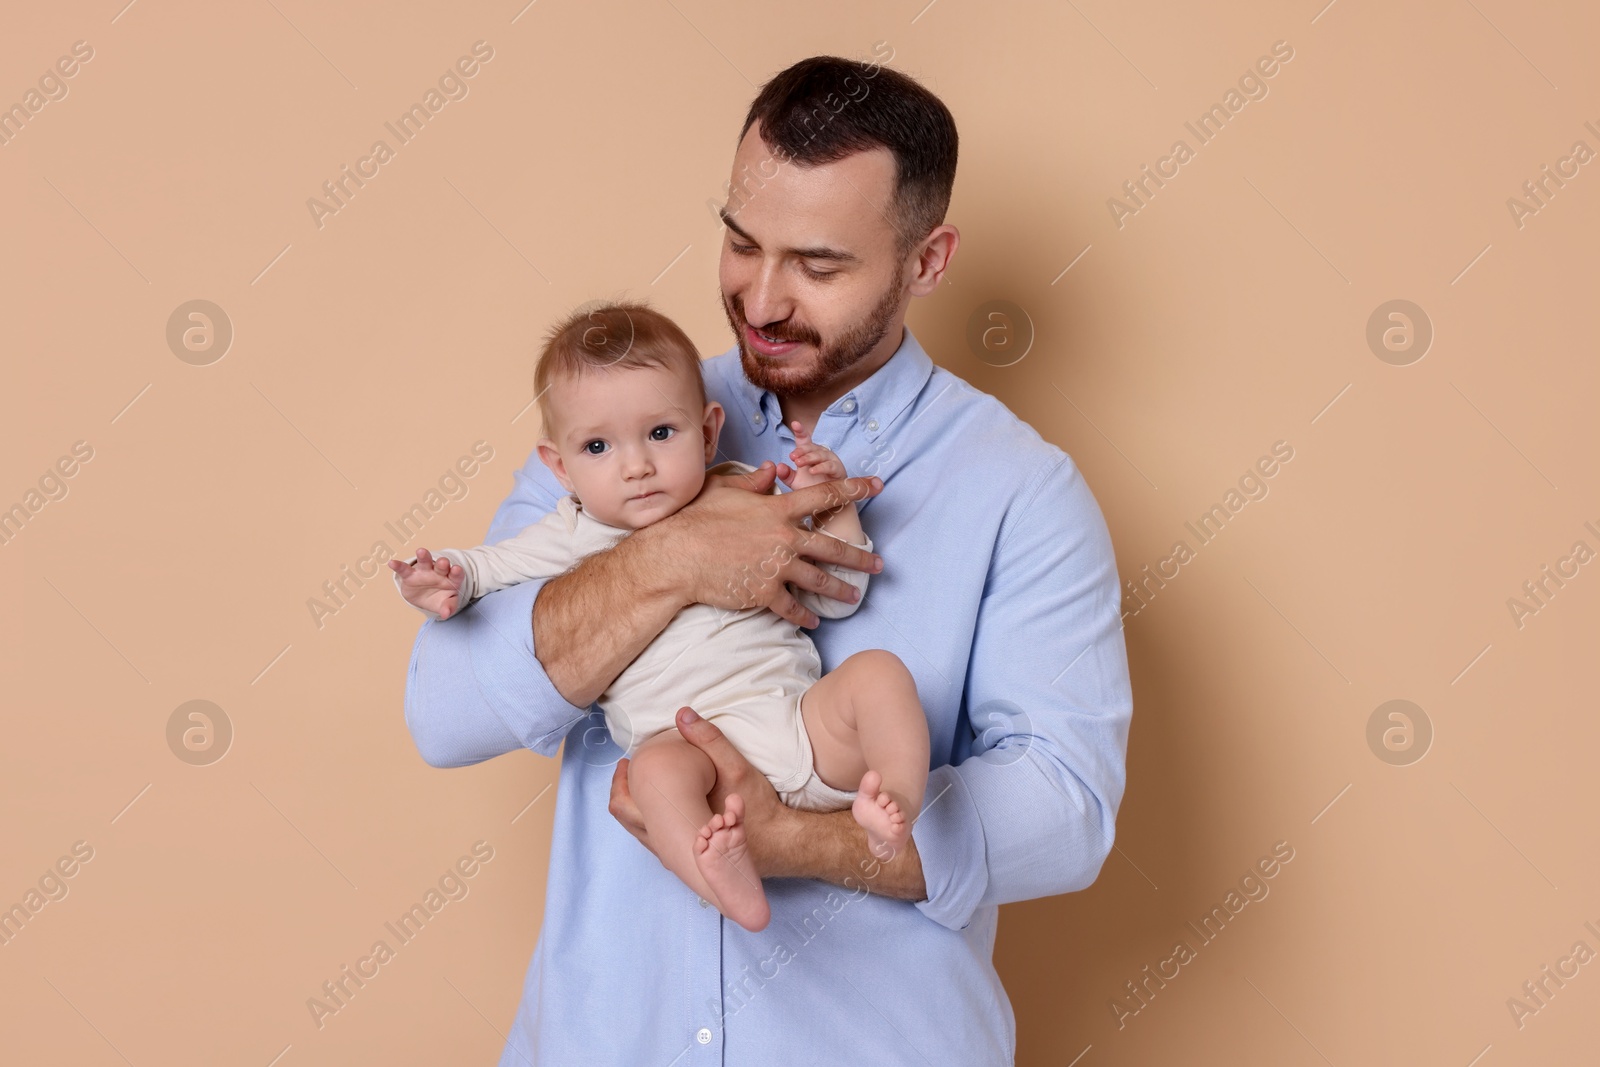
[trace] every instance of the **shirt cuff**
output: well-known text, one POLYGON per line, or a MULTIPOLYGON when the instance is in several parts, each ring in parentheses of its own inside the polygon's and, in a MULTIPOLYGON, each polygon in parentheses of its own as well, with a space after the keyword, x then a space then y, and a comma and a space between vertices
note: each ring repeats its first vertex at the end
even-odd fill
POLYGON ((920 859, 928 898, 914 905, 932 920, 955 932, 967 928, 988 884, 985 832, 980 815, 964 780, 956 765, 946 765, 930 770, 925 796, 930 798, 913 825, 913 837, 920 859))
POLYGON ((507 731, 522 746, 546 756, 555 756, 571 726, 588 715, 590 709, 572 704, 556 689, 534 651, 532 612, 535 597, 548 579, 538 579, 499 590, 478 600, 472 607, 447 621, 425 623, 418 654, 452 667, 420 675, 413 667, 413 686, 408 692, 407 720, 429 763, 454 766, 477 761, 505 750, 496 739, 507 731), (499 726, 479 715, 477 725, 456 710, 463 704, 462 686, 470 686, 499 726))

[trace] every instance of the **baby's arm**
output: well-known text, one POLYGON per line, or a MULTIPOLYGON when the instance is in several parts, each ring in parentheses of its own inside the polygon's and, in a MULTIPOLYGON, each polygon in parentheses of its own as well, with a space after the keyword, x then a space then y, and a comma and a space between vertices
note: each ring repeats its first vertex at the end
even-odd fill
MULTIPOLYGON (((797 419, 790 423, 798 445, 790 454, 795 463, 794 473, 782 479, 793 490, 848 477, 844 464, 833 451, 816 443, 797 419)), ((855 504, 850 500, 843 505, 828 512, 820 512, 813 516, 813 528, 833 535, 854 544, 861 545, 864 536, 855 504)))
POLYGON ((447 619, 456 614, 462 604, 460 593, 465 576, 464 569, 445 555, 434 556, 424 547, 419 546, 417 553, 405 561, 390 558, 389 565, 394 572, 396 584, 405 600, 433 619, 447 619))
MULTIPOLYGON (((796 419, 791 423, 798 445, 789 455, 795 462, 795 471, 787 477, 780 476, 792 490, 848 477, 843 462, 830 449, 815 443, 796 419)), ((819 561, 820 568, 855 588, 859 595, 856 602, 849 603, 791 586, 791 590, 800 604, 821 618, 836 619, 848 617, 856 611, 865 594, 869 578, 868 572, 819 561)), ((863 532, 855 502, 848 501, 830 512, 819 513, 813 517, 813 528, 818 532, 835 537, 871 551, 873 547, 871 539, 863 532)))
POLYGON ((403 598, 431 618, 448 619, 484 595, 524 581, 563 574, 577 562, 574 543, 566 527, 566 518, 558 509, 506 541, 464 550, 444 549, 435 554, 431 567, 425 564, 426 549, 422 548, 407 561, 390 560, 397 586, 403 598))

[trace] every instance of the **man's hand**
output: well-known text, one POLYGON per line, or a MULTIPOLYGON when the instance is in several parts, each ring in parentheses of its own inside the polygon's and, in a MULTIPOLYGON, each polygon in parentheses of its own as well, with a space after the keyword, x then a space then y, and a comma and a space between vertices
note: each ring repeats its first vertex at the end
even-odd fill
POLYGON ((419 547, 417 551, 417 564, 413 566, 401 560, 389 559, 389 567, 400 575, 402 596, 409 603, 438 615, 441 620, 450 618, 458 609, 458 596, 465 572, 461 566, 444 557, 433 557, 426 548, 419 547))
POLYGON ((593 704, 685 606, 701 602, 727 611, 764 607, 797 626, 817 626, 820 620, 800 605, 786 583, 852 604, 859 598, 853 587, 809 561, 814 560, 872 573, 882 571, 881 558, 855 544, 799 525, 807 514, 824 512, 882 491, 881 478, 842 479, 776 496, 769 494, 778 475, 789 468, 765 463, 751 475, 709 475, 698 496, 678 512, 633 533, 610 548, 586 556, 568 573, 548 580, 535 601, 531 619, 537 657, 560 695, 578 709, 593 704))
MULTIPOLYGON (((747 847, 761 877, 814 877, 857 892, 860 888, 900 900, 921 901, 928 897, 920 859, 914 839, 891 861, 881 861, 871 856, 865 834, 849 809, 832 812, 797 811, 783 804, 764 775, 757 771, 714 724, 702 719, 688 707, 679 709, 676 725, 682 735, 708 755, 716 769, 716 781, 707 799, 713 811, 724 811, 727 797, 736 792, 744 799, 747 847)), ((608 811, 654 855, 640 811, 628 790, 628 760, 623 758, 615 769, 608 811)))
MULTIPOLYGON (((678 728, 685 738, 705 752, 716 767, 716 781, 707 801, 714 812, 724 812, 727 798, 731 793, 739 793, 744 801, 747 845, 758 870, 767 877, 774 847, 790 827, 795 812, 781 802, 771 784, 735 747, 715 725, 701 718, 689 708, 680 708, 677 717, 678 728)), ((609 812, 648 849, 655 853, 638 807, 631 795, 628 783, 629 759, 622 759, 614 772, 609 812)))
POLYGON ((881 558, 841 539, 803 528, 799 522, 808 515, 826 515, 848 502, 862 500, 881 491, 884 483, 877 476, 834 480, 779 495, 768 495, 775 479, 790 470, 764 464, 751 475, 711 475, 695 500, 659 523, 660 537, 671 541, 664 558, 679 561, 686 585, 681 591, 684 603, 701 603, 731 611, 763 606, 798 626, 815 627, 821 620, 800 605, 785 583, 851 604, 860 596, 853 587, 816 566, 814 560, 872 573, 882 572, 881 558))

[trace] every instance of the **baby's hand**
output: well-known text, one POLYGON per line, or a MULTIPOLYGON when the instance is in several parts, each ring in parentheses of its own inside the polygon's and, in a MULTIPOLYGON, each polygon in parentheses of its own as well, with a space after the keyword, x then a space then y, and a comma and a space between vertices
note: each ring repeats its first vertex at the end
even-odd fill
POLYGON ((441 620, 450 618, 457 610, 459 592, 465 572, 459 564, 454 564, 447 558, 435 558, 424 548, 417 549, 417 564, 413 566, 401 560, 389 559, 389 566, 401 576, 401 594, 407 602, 438 615, 441 620))
POLYGON ((846 469, 837 455, 829 449, 814 442, 798 419, 790 423, 798 445, 789 455, 795 462, 795 470, 786 477, 780 472, 781 479, 793 490, 847 477, 846 469))

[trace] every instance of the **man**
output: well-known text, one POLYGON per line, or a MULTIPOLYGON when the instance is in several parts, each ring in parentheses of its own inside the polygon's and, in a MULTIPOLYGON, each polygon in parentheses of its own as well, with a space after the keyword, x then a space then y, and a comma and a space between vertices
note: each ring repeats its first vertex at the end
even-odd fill
MULTIPOLYGON (((1132 709, 1114 555, 1102 514, 1073 461, 990 397, 934 364, 903 322, 910 298, 933 293, 960 241, 944 220, 958 155, 955 124, 944 104, 913 80, 884 68, 820 56, 794 65, 767 84, 751 106, 735 157, 720 270, 723 303, 739 343, 704 364, 708 396, 725 406, 724 457, 761 465, 756 475, 710 482, 696 501, 559 576, 494 592, 452 621, 424 624, 415 645, 407 687, 406 719, 424 759, 437 767, 470 764, 523 746, 553 756, 564 740, 545 915, 503 1064, 572 1065, 1011 1064, 1016 1046, 1013 1012, 992 964, 998 904, 1082 889, 1092 883, 1112 845, 1132 709), (770 786, 709 723, 680 711, 677 727, 717 764, 713 810, 738 791, 773 922, 757 934, 724 920, 655 860, 595 699, 684 605, 697 602, 732 608, 762 604, 810 630, 826 670, 860 649, 887 648, 912 670, 930 727, 933 769, 909 847, 886 863, 873 858, 850 812, 812 813, 783 808, 770 786), (801 518, 851 495, 884 563, 856 614, 819 626, 784 583, 844 599, 846 587, 811 561, 874 569, 873 554, 804 529, 801 518), (778 496, 764 495, 794 445, 793 419, 863 476, 778 496)), ((487 541, 502 540, 551 511, 563 490, 534 454, 492 522, 487 541)))

